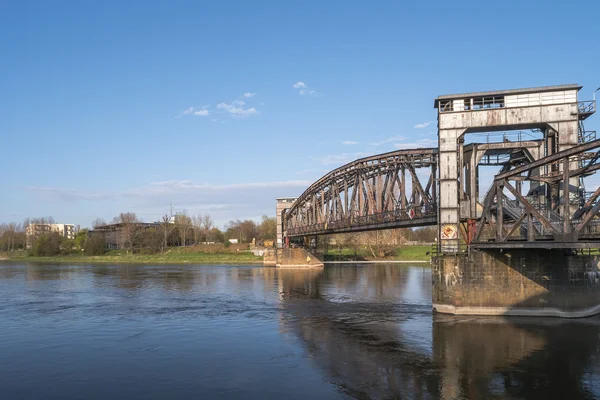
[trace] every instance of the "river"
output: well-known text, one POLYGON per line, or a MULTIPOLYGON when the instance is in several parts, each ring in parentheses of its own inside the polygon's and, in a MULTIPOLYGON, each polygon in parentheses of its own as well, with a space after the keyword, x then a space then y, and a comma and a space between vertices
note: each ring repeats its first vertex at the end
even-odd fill
POLYGON ((370 399, 404 398, 411 399, 549 399, 600 399, 600 318, 571 321, 548 319, 459 318, 431 313, 431 270, 427 266, 346 264, 327 265, 323 270, 285 270, 248 266, 212 266, 42 265, 0 262, 0 399, 370 399))

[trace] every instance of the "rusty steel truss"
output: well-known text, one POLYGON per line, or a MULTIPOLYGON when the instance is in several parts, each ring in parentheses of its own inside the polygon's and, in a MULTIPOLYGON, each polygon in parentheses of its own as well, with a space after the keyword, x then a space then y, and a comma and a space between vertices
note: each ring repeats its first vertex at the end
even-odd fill
POLYGON ((495 176, 493 185, 483 202, 483 212, 472 235, 471 247, 479 248, 600 248, 600 221, 598 217, 600 210, 600 188, 596 189, 588 198, 571 185, 572 179, 590 175, 600 168, 600 140, 593 140, 539 159, 500 173, 495 176), (524 195, 520 189, 524 181, 539 182, 546 186, 548 201, 541 203, 537 197, 524 195))
POLYGON ((436 177, 438 154, 437 147, 424 149, 400 150, 356 160, 332 171, 310 186, 283 215, 283 229, 286 236, 291 237, 406 227, 433 225, 437 224, 436 187, 436 177))

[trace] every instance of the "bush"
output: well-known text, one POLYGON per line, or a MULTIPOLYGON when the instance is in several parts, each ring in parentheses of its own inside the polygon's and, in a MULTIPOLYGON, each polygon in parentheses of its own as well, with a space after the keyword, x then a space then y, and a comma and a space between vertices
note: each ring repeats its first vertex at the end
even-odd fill
POLYGON ((72 239, 64 239, 63 241, 62 239, 61 247, 60 245, 63 254, 67 255, 71 255, 73 250, 75 246, 75 241, 72 239))
POLYGON ((37 256, 53 256, 58 255, 61 251, 61 236, 57 233, 47 233, 39 236, 32 247, 31 251, 32 255, 37 256))
POLYGON ((104 254, 105 250, 105 240, 103 235, 96 233, 87 238, 85 242, 84 250, 87 255, 100 255, 104 254))

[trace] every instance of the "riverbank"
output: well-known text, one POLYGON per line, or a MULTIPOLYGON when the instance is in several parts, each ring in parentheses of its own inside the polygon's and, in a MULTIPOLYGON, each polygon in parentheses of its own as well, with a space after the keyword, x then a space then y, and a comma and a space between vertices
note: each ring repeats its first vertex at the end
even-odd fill
MULTIPOLYGON (((97 263, 118 264, 251 264, 262 265, 264 259, 260 256, 256 256, 247 251, 233 252, 200 252, 194 251, 190 248, 174 248, 165 253, 153 254, 128 254, 123 251, 111 251, 103 255, 93 256, 76 254, 70 255, 62 255, 46 257, 30 256, 24 251, 0 254, 0 261, 8 261, 15 260, 28 262, 51 263, 88 263, 93 264, 97 263)), ((413 262, 424 263, 430 261, 430 246, 402 246, 395 250, 394 254, 387 257, 376 258, 364 249, 357 251, 346 249, 331 251, 325 255, 325 262, 358 262, 362 263, 377 262, 399 262, 406 263, 413 262)))
POLYGON ((431 245, 416 245, 414 246, 400 246, 393 250, 392 254, 384 257, 374 257, 369 248, 354 249, 344 248, 343 249, 329 250, 325 255, 325 262, 370 262, 419 262, 421 263, 430 262, 431 258, 431 245))
POLYGON ((97 256, 65 255, 46 257, 42 257, 28 256, 21 251, 20 254, 9 254, 0 259, 9 260, 15 260, 28 262, 51 263, 87 263, 94 264, 98 263, 121 264, 253 264, 262 265, 262 257, 255 256, 251 253, 246 252, 234 253, 174 253, 152 254, 110 254, 97 256))

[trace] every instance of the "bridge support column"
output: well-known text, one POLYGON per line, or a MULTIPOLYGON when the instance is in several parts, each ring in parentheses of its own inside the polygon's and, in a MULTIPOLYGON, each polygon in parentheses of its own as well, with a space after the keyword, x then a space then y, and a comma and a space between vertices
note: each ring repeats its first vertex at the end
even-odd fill
POLYGON ((435 312, 464 315, 542 316, 570 318, 585 317, 600 313, 600 255, 569 255, 570 251, 551 250, 515 249, 485 251, 471 250, 469 255, 443 255, 434 260, 433 271, 433 307, 435 312))
POLYGON ((438 134, 439 146, 439 203, 438 235, 440 242, 442 253, 447 254, 457 253, 459 250, 459 226, 460 218, 459 197, 461 196, 463 183, 459 181, 459 176, 458 172, 460 167, 459 160, 462 156, 459 151, 458 140, 464 133, 466 129, 440 129, 438 134))

